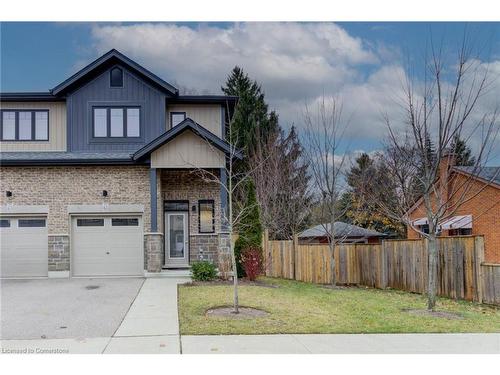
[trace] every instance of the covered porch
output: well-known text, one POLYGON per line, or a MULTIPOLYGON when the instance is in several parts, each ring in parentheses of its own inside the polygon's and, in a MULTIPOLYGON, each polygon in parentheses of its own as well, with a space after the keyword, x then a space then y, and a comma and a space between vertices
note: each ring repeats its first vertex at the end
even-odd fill
POLYGON ((137 152, 133 157, 150 164, 149 182, 151 202, 151 231, 144 234, 145 268, 148 272, 157 272, 187 269, 193 262, 206 260, 218 265, 220 252, 229 252, 229 234, 225 225, 227 202, 227 193, 224 187, 227 181, 226 162, 230 149, 228 144, 190 119, 186 120, 137 152))

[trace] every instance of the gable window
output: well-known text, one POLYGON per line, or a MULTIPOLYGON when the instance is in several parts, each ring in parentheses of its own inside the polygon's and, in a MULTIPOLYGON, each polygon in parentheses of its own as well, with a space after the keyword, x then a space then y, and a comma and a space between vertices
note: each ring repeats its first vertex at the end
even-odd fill
POLYGON ((6 141, 49 141, 49 115, 48 110, 2 110, 0 118, 0 124, 1 140, 6 141))
POLYGON ((198 202, 199 222, 199 233, 215 233, 214 206, 214 200, 201 200, 198 202))
POLYGON ((179 124, 180 123, 185 120, 186 116, 186 112, 172 112, 170 113, 171 119, 171 126, 172 128, 179 124))
POLYGON ((113 87, 123 87, 123 70, 120 68, 116 67, 111 69, 110 74, 110 86, 113 87))
POLYGON ((141 136, 140 131, 140 107, 93 107, 93 138, 137 138, 141 136))

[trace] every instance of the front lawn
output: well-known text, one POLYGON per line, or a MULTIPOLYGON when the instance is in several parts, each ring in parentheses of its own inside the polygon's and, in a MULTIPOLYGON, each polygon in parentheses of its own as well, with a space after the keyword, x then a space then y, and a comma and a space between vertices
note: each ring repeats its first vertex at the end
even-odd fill
POLYGON ((463 319, 451 319, 410 314, 404 309, 425 309, 426 304, 425 296, 397 291, 358 288, 328 289, 323 286, 280 279, 263 278, 259 279, 268 286, 246 285, 240 286, 240 306, 254 307, 269 312, 268 316, 244 319, 235 319, 231 317, 206 316, 206 309, 232 304, 232 287, 228 285, 179 285, 179 313, 181 334, 186 335, 217 334, 261 334, 284 333, 408 333, 453 332, 500 332, 500 310, 468 302, 438 299, 437 310, 459 314, 463 319))

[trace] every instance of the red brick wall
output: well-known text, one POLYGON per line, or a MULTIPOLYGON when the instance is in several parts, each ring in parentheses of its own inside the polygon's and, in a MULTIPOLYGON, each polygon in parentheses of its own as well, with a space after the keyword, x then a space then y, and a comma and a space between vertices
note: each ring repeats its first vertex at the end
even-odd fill
MULTIPOLYGON (((454 216, 463 215, 472 215, 472 235, 483 235, 485 244, 485 261, 492 263, 500 263, 500 189, 491 185, 487 186, 482 182, 478 180, 474 180, 473 182, 469 182, 465 185, 470 186, 468 195, 469 200, 461 205, 454 214, 454 216)), ((452 195, 459 197, 461 191, 458 187, 463 185, 467 177, 461 174, 454 174, 453 185, 458 188, 450 191, 458 190, 452 195)), ((410 214, 412 221, 425 216, 425 210, 422 204, 410 214)), ((407 233, 408 239, 414 239, 419 238, 419 234, 409 227, 407 233)), ((448 235, 447 231, 442 235, 448 235)))

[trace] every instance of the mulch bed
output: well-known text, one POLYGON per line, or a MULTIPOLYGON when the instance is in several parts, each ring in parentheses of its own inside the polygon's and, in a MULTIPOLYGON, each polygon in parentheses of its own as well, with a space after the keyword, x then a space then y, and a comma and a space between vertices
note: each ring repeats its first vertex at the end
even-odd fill
POLYGON ((452 320, 463 319, 463 316, 457 313, 442 311, 431 311, 424 309, 403 309, 402 311, 408 312, 409 314, 421 316, 434 317, 447 319, 452 320))
POLYGON ((245 319, 263 317, 269 315, 269 313, 265 311, 258 309, 247 307, 239 307, 239 313, 237 314, 234 313, 234 307, 223 306, 221 307, 217 307, 206 310, 206 316, 209 317, 213 316, 229 318, 240 319, 245 319))

